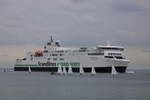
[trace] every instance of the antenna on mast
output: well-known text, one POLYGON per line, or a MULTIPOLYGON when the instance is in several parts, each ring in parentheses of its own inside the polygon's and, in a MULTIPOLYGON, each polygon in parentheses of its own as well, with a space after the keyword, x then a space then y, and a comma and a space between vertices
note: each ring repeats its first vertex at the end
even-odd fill
POLYGON ((50 41, 52 44, 53 40, 52 36, 50 36, 50 37, 50 41))

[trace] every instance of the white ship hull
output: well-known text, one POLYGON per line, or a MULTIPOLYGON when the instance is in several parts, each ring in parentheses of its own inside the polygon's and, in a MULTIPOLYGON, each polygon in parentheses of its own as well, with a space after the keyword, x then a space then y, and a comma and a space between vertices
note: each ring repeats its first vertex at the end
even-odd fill
POLYGON ((94 66, 95 70, 97 73, 101 72, 110 73, 112 68, 112 64, 114 65, 117 72, 121 73, 125 72, 129 62, 128 60, 120 60, 108 59, 98 58, 97 57, 98 61, 88 61, 87 63, 87 59, 84 59, 84 61, 72 62, 68 63, 70 62, 60 62, 56 63, 58 62, 53 63, 49 62, 33 64, 16 64, 14 68, 15 71, 30 71, 27 69, 29 69, 28 67, 32 68, 31 69, 31 71, 35 71, 50 72, 57 72, 58 70, 59 65, 60 65, 66 68, 67 72, 68 71, 69 65, 73 65, 71 67, 74 73, 75 72, 79 72, 79 69, 82 64, 84 71, 85 72, 91 72, 92 66, 94 66), (49 65, 54 65, 52 66, 49 65))

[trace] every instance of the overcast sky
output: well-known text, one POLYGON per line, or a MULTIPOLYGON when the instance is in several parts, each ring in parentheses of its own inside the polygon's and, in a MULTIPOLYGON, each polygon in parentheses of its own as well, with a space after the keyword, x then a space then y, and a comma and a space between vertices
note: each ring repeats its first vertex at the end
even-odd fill
POLYGON ((16 58, 21 57, 29 50, 41 47, 41 45, 45 44, 51 34, 55 39, 59 39, 63 44, 68 46, 88 45, 92 46, 93 45, 97 45, 104 42, 109 41, 112 43, 122 45, 127 47, 127 55, 131 61, 130 69, 132 65, 135 68, 149 68, 150 62, 149 63, 150 55, 150 0, 0 0, 0 62, 1 66, 9 63, 14 64, 16 58))
POLYGON ((0 45, 13 45, 36 44, 43 44, 48 40, 50 35, 53 35, 57 39, 61 40, 65 45, 95 45, 101 42, 108 41, 125 45, 139 45, 139 46, 143 45, 150 46, 150 0, 0 0, 0 45))

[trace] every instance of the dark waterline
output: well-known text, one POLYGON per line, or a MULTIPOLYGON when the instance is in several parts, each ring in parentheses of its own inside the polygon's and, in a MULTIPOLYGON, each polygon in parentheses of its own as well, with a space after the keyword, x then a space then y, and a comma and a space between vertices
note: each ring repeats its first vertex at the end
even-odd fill
POLYGON ((114 77, 110 74, 103 74, 105 73, 94 75, 96 76, 92 76, 89 74, 79 76, 78 74, 62 76, 56 75, 49 75, 51 74, 46 72, 44 73, 38 72, 34 72, 29 74, 28 72, 0 72, 0 100, 149 100, 150 98, 150 70, 135 70, 133 75, 128 73, 115 75, 114 77))

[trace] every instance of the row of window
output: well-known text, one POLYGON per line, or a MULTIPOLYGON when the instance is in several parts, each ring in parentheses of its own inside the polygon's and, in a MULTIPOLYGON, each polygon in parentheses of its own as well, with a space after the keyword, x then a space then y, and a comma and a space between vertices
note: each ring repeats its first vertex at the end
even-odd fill
POLYGON ((88 53, 88 55, 104 55, 104 53, 88 53))
MULTIPOLYGON (((58 58, 53 58, 53 60, 56 60, 54 61, 58 60, 58 58)), ((59 60, 62 60, 63 62, 64 58, 59 58, 59 60)), ((51 60, 49 57, 48 60, 51 60)))
POLYGON ((108 53, 108 55, 121 55, 121 53, 108 53))
POLYGON ((125 49, 121 48, 102 48, 100 49, 109 50, 119 50, 123 51, 125 49))
MULTIPOLYGON (((115 56, 116 59, 125 59, 121 56, 115 56)), ((112 56, 105 56, 105 58, 115 58, 112 56)))
POLYGON ((63 56, 63 54, 50 54, 50 56, 63 56))
MULTIPOLYGON (((60 59, 56 58, 51 59, 53 58, 47 58, 47 60, 55 60, 53 61, 59 60, 64 61, 64 58, 58 58, 60 59)), ((31 57, 30 60, 33 60, 33 57, 31 57)))

